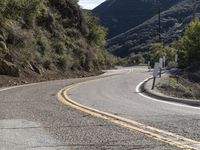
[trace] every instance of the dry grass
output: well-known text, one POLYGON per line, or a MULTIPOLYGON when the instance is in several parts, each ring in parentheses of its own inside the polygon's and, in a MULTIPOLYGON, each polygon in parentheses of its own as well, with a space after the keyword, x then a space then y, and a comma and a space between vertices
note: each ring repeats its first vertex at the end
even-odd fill
POLYGON ((178 77, 174 76, 170 76, 170 77, 166 79, 161 83, 158 86, 157 84, 157 88, 163 93, 172 96, 183 98, 192 99, 196 99, 200 100, 200 84, 198 83, 192 82, 185 78, 183 78, 179 76, 178 77))

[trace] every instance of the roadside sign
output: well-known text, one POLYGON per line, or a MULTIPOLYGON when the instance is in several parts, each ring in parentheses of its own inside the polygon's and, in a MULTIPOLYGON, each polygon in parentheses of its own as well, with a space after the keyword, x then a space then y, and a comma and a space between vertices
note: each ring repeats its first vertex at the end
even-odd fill
POLYGON ((159 67, 162 68, 163 68, 163 58, 160 58, 159 61, 159 67))
POLYGON ((166 60, 166 56, 163 56, 163 68, 165 68, 166 60))
POLYGON ((150 61, 148 61, 148 68, 150 72, 151 70, 150 61))
POLYGON ((156 62, 154 65, 153 76, 153 81, 152 90, 153 90, 155 86, 156 78, 157 78, 160 66, 160 63, 156 62))
POLYGON ((155 79, 158 75, 159 69, 160 65, 161 64, 157 62, 154 64, 153 76, 155 79))
POLYGON ((163 56, 163 61, 165 64, 166 60, 166 56, 163 56))
POLYGON ((178 54, 176 54, 175 57, 175 61, 177 64, 178 60, 178 54))
POLYGON ((148 66, 150 66, 150 61, 148 61, 148 66))

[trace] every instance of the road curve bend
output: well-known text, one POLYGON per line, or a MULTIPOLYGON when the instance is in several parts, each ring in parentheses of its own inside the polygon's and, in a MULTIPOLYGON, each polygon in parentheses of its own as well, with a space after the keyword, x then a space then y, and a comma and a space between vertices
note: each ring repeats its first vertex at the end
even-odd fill
POLYGON ((136 149, 157 150, 180 149, 182 148, 152 138, 139 131, 129 129, 110 121, 94 116, 64 104, 57 100, 57 92, 65 87, 88 80, 102 78, 101 80, 95 80, 89 83, 81 85, 69 91, 68 95, 79 103, 97 109, 107 112, 116 116, 129 119, 132 123, 136 122, 167 131, 198 141, 200 136, 198 132, 199 120, 199 111, 191 108, 184 108, 171 105, 167 106, 158 102, 153 102, 145 98, 138 95, 135 91, 135 86, 145 78, 149 76, 145 69, 140 68, 130 68, 114 70, 107 72, 108 77, 103 76, 80 79, 72 79, 57 81, 53 81, 14 87, 0 89, 0 150, 80 150, 98 150, 111 149, 118 150, 136 149))
POLYGON ((102 79, 86 82, 69 87, 65 89, 59 93, 66 99, 61 101, 73 107, 82 111, 101 118, 108 120, 124 127, 138 131, 159 141, 164 142, 185 149, 200 149, 200 132, 198 132, 199 125, 200 121, 200 109, 193 107, 181 104, 160 101, 144 96, 136 90, 136 88, 140 82, 149 77, 150 75, 144 67, 135 67, 120 75, 102 79))

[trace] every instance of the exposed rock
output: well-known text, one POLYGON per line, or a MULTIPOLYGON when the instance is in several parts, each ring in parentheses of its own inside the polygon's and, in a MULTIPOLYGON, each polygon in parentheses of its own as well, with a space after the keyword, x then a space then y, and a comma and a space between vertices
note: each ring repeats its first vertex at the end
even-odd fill
POLYGON ((5 40, 5 35, 3 31, 1 30, 0 29, 0 34, 5 40))
POLYGON ((7 46, 6 46, 5 42, 1 41, 0 42, 0 49, 4 50, 8 50, 7 46))
POLYGON ((42 74, 43 72, 42 68, 39 67, 32 62, 29 64, 32 70, 33 71, 39 74, 42 74))
POLYGON ((18 73, 20 72, 18 68, 16 67, 17 66, 7 61, 0 59, 0 74, 3 75, 7 75, 17 77, 19 77, 20 74, 18 73))
POLYGON ((1 41, 5 42, 5 38, 0 34, 0 41, 1 41))
POLYGON ((7 53, 4 55, 4 59, 9 62, 14 63, 14 60, 11 54, 9 53, 7 53))

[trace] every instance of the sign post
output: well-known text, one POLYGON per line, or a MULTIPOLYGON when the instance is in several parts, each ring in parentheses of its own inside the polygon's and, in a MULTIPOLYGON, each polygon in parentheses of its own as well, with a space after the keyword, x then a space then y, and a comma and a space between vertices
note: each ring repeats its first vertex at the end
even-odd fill
POLYGON ((150 61, 148 61, 148 70, 151 71, 151 68, 150 61))
POLYGON ((166 64, 166 56, 163 56, 163 67, 165 70, 166 64))
POLYGON ((161 79, 163 65, 163 58, 160 58, 159 61, 159 65, 160 73, 160 77, 161 79))
POLYGON ((155 87, 155 82, 158 75, 159 69, 160 64, 157 62, 154 64, 153 76, 153 80, 152 91, 155 87))
MULTIPOLYGON (((176 70, 178 67, 178 58, 179 60, 178 56, 178 52, 175 56, 175 60, 176 70)), ((176 72, 176 79, 178 83, 178 76, 176 72)))
POLYGON ((178 67, 178 53, 177 55, 176 53, 175 58, 176 67, 178 67))

